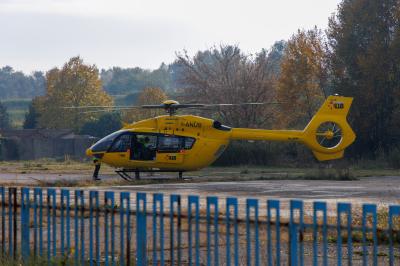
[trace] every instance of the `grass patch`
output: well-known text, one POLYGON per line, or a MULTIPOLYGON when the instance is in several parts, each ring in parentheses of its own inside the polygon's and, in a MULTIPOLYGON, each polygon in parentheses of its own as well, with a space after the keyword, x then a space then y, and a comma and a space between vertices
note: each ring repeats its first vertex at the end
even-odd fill
MULTIPOLYGON (((382 206, 378 209, 377 216, 377 230, 376 234, 377 238, 377 244, 382 246, 382 244, 386 245, 390 244, 390 233, 393 243, 398 244, 400 243, 400 217, 393 217, 393 224, 394 226, 393 231, 389 232, 388 227, 389 211, 387 207, 382 206)), ((353 230, 351 234, 351 239, 353 243, 362 243, 363 239, 363 235, 361 230, 362 226, 362 220, 361 209, 356 209, 352 216, 352 226, 353 230)), ((372 230, 372 224, 373 222, 372 215, 368 215, 366 219, 366 227, 372 230)), ((371 231, 368 231, 365 239, 368 244, 373 244, 373 235, 371 231)), ((347 243, 348 239, 347 228, 342 228, 343 233, 342 238, 343 243, 347 243)), ((337 243, 337 235, 328 235, 328 241, 333 243, 337 243)))
MULTIPOLYGON (((93 172, 93 165, 91 161, 73 161, 67 157, 59 160, 51 159, 43 159, 31 161, 4 161, 0 162, 0 170, 4 173, 19 173, 23 174, 30 173, 38 173, 61 174, 87 174, 93 172)), ((106 173, 109 174, 114 172, 114 169, 103 164, 102 169, 102 173, 106 173)))
POLYGON ((74 254, 70 253, 63 257, 58 257, 54 258, 49 261, 46 259, 42 257, 31 257, 28 259, 24 259, 19 255, 15 259, 11 257, 7 256, 0 256, 0 265, 5 266, 22 266, 20 265, 29 266, 46 265, 61 266, 68 265, 72 265, 74 264, 74 260, 72 256, 74 254))

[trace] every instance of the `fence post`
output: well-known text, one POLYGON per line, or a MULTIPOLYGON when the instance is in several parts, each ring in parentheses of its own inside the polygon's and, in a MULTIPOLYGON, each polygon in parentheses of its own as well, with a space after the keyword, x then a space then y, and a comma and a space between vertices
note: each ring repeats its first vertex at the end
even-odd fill
POLYGON ((4 257, 5 251, 5 228, 6 214, 5 199, 5 191, 4 187, 0 187, 1 201, 1 244, 2 244, 1 249, 1 253, 4 257))
POLYGON ((147 223, 146 200, 146 193, 137 193, 136 198, 136 215, 137 223, 136 239, 137 261, 137 265, 142 266, 147 265, 147 256, 146 258, 147 242, 146 240, 147 236, 147 223))
POLYGON ((219 243, 218 238, 218 213, 219 215, 218 208, 218 198, 216 197, 207 197, 206 215, 207 231, 207 265, 211 265, 211 225, 210 227, 211 219, 211 206, 214 206, 214 215, 213 219, 214 229, 214 265, 219 265, 218 261, 219 257, 218 246, 219 243))
POLYGON ((178 204, 177 205, 177 264, 180 265, 181 263, 181 199, 180 195, 171 195, 170 198, 170 252, 171 264, 174 264, 175 260, 174 255, 175 248, 174 247, 175 242, 174 231, 174 220, 175 212, 174 203, 178 204))
POLYGON ((319 229, 318 220, 318 212, 322 212, 323 217, 322 218, 323 223, 322 227, 323 249, 323 266, 327 266, 327 207, 325 202, 314 202, 313 205, 313 259, 313 265, 318 265, 318 227, 319 229))
POLYGON ((153 194, 153 213, 152 217, 153 221, 153 265, 155 266, 160 265, 164 265, 164 211, 163 194, 153 194), (157 240, 159 241, 160 245, 160 259, 158 259, 157 252, 157 240), (158 229, 157 227, 157 217, 159 217, 159 224, 160 224, 158 229), (157 203, 159 207, 159 211, 157 215, 157 212, 157 203), (159 239, 156 238, 159 233, 159 239))
POLYGON ((10 187, 9 190, 8 194, 9 220, 9 255, 16 259, 17 247, 17 197, 16 199, 17 189, 14 187, 10 187))
POLYGON ((130 265, 130 193, 128 192, 121 192, 120 195, 120 265, 130 265), (124 229, 125 225, 124 216, 126 216, 126 260, 125 262, 124 251, 125 242, 124 239, 124 229))
POLYGON ((36 255, 43 256, 43 192, 41 188, 35 188, 34 191, 34 257, 38 256, 36 255), (39 242, 39 249, 38 247, 38 243, 36 242, 39 242))
POLYGON ((233 251, 234 251, 233 261, 235 266, 239 265, 239 256, 238 251, 239 253, 238 244, 238 221, 237 223, 238 217, 238 203, 237 198, 227 198, 226 201, 226 255, 227 265, 230 266, 231 264, 231 246, 230 233, 232 224, 233 222, 234 247, 233 251), (231 213, 230 211, 233 206, 233 219, 231 219, 231 213))
POLYGON ((254 261, 256 266, 260 265, 259 264, 259 242, 258 221, 258 200, 256 199, 247 199, 246 202, 246 231, 247 253, 247 265, 251 265, 252 259, 254 257, 254 261), (251 253, 251 240, 250 213, 251 209, 254 209, 254 231, 255 239, 254 252, 254 256, 252 256, 251 253))
POLYGON ((194 217, 195 219, 195 254, 196 252, 195 261, 195 265, 197 266, 200 264, 199 243, 199 197, 197 196, 189 195, 188 198, 188 244, 189 246, 188 251, 189 261, 189 265, 193 265, 193 258, 192 254, 193 244, 192 223, 193 218, 192 209, 194 205, 195 211, 194 217))
POLYGON ((30 236, 29 232, 30 220, 30 205, 29 192, 30 192, 29 188, 21 188, 21 254, 24 261, 28 259, 30 251, 30 236))
POLYGON ((347 241, 348 265, 352 265, 352 237, 351 220, 352 222, 351 213, 351 204, 347 203, 338 203, 337 206, 337 238, 338 236, 337 245, 337 265, 340 266, 342 265, 342 236, 341 215, 346 213, 347 217, 347 241))
POLYGON ((60 209, 61 207, 60 216, 61 222, 60 220, 61 246, 61 257, 68 256, 71 248, 70 243, 70 194, 69 190, 63 189, 61 189, 60 194, 61 200, 60 209))
POLYGON ((57 237, 56 230, 56 193, 55 189, 53 189, 49 188, 48 190, 47 188, 47 256, 49 263, 51 259, 51 257, 56 257, 56 246, 57 242, 56 235, 57 237))
POLYGON ((389 209, 389 215, 388 219, 389 227, 389 265, 393 266, 394 265, 394 261, 393 246, 394 245, 393 238, 394 231, 393 226, 393 220, 394 216, 400 216, 400 206, 398 205, 396 206, 390 206, 389 209))
POLYGON ((268 255, 267 253, 268 260, 268 264, 269 266, 276 265, 280 265, 280 204, 279 200, 267 200, 267 245, 268 255), (271 226, 272 222, 271 219, 272 215, 270 210, 275 209, 275 223, 276 245, 276 259, 274 264, 272 255, 273 251, 272 246, 272 239, 271 226))
POLYGON ((106 191, 104 195, 105 207, 105 214, 104 218, 105 224, 105 265, 108 266, 109 264, 109 241, 111 244, 111 264, 114 265, 115 263, 115 247, 114 242, 115 238, 114 229, 115 231, 114 224, 114 206, 115 208, 114 192, 106 191), (109 228, 110 228, 111 236, 111 240, 108 239, 109 228), (111 225, 108 224, 108 220, 110 213, 111 215, 110 219, 111 221, 111 225))
POLYGON ((304 266, 304 259, 303 255, 304 251, 303 240, 303 201, 297 200, 290 200, 290 215, 289 230, 290 246, 289 250, 290 256, 290 265, 295 266, 299 265, 299 259, 300 261, 300 266, 304 266), (294 222, 294 213, 297 209, 299 212, 299 223, 294 222), (297 243, 300 241, 300 244, 297 243))
POLYGON ((90 191, 89 194, 89 239, 89 245, 90 253, 89 251, 90 262, 90 266, 94 266, 94 259, 93 244, 94 242, 93 227, 95 231, 96 251, 96 260, 95 258, 96 265, 100 265, 100 253, 99 232, 100 225, 99 222, 99 195, 98 191, 90 191), (96 214, 95 218, 96 224, 94 227, 93 216, 94 212, 96 214))
POLYGON ((368 214, 372 214, 372 224, 373 246, 373 266, 377 265, 377 210, 376 205, 372 204, 364 204, 362 210, 362 233, 363 255, 363 265, 368 265, 368 260, 367 241, 366 237, 367 231, 371 231, 370 230, 367 226, 367 216, 368 214))
POLYGON ((74 195, 75 203, 74 201, 75 206, 74 211, 74 229, 75 237, 74 235, 75 241, 75 265, 79 265, 80 263, 84 263, 85 246, 84 233, 85 228, 84 227, 84 191, 82 190, 76 190, 74 195), (79 247, 79 243, 80 245, 80 250, 79 247))

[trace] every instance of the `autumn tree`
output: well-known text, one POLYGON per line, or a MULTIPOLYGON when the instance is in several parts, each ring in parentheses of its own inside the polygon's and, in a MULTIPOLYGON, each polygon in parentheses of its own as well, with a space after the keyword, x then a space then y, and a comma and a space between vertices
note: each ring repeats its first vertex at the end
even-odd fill
MULTIPOLYGON (((160 104, 164 101, 167 100, 167 96, 164 91, 160 88, 145 88, 139 95, 137 101, 133 104, 139 105, 160 104)), ((137 108, 124 112, 123 119, 124 121, 129 122, 137 121, 157 116, 163 114, 165 114, 164 110, 156 109, 135 109, 137 108)))
POLYGON ((325 88, 327 82, 325 52, 323 39, 321 31, 316 28, 307 31, 303 30, 299 30, 297 34, 293 35, 288 42, 283 57, 281 65, 281 74, 278 80, 277 98, 281 105, 281 111, 278 117, 278 124, 283 127, 300 127, 305 126, 319 108, 325 97, 325 88))
POLYGON ((54 68, 46 73, 47 88, 45 96, 37 98, 34 105, 39 115, 38 120, 39 127, 60 129, 61 128, 70 128, 78 132, 82 125, 97 118, 101 114, 97 113, 83 113, 78 109, 64 109, 61 107, 72 106, 109 106, 113 104, 112 98, 103 91, 98 69, 95 65, 86 65, 80 57, 73 57, 64 65, 62 69, 54 68))
MULTIPOLYGON (((276 79, 276 72, 269 57, 269 52, 264 50, 253 56, 244 54, 237 46, 223 45, 202 52, 198 52, 194 57, 190 57, 186 52, 179 54, 174 66, 178 69, 179 76, 177 78, 184 91, 184 98, 187 102, 212 103, 235 103, 258 102, 271 102, 274 98, 274 83, 276 79)), ((264 126, 270 122, 274 113, 272 107, 268 105, 260 106, 245 106, 227 107, 216 110, 216 118, 221 120, 231 126, 254 127, 264 126)))
POLYGON ((400 2, 392 0, 348 0, 341 3, 336 14, 330 19, 328 33, 330 53, 330 63, 333 76, 333 84, 335 92, 347 96, 355 97, 350 116, 350 120, 357 135, 356 143, 351 147, 354 154, 360 156, 370 155, 374 157, 382 151, 388 153, 394 147, 400 144, 400 58, 400 2))

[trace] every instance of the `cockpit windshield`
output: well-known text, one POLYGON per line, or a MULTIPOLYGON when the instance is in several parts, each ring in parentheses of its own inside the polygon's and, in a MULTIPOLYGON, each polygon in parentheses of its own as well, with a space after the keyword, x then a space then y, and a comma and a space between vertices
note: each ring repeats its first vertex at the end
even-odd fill
POLYGON ((103 138, 96 143, 91 147, 92 152, 106 152, 110 147, 114 140, 120 135, 126 131, 119 130, 121 131, 119 131, 115 132, 103 138))

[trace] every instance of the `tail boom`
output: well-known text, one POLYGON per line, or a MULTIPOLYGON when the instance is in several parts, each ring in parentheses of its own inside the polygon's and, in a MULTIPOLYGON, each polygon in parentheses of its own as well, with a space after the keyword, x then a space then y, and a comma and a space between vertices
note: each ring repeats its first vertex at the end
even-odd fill
POLYGON ((232 128, 230 140, 261 140, 272 141, 299 142, 304 144, 313 151, 316 158, 321 161, 343 158, 345 148, 354 142, 356 136, 348 123, 346 119, 348 113, 353 99, 349 97, 337 96, 329 96, 316 114, 311 120, 304 130, 268 130, 258 129, 236 128, 232 128))
POLYGON ((303 136, 303 131, 295 130, 269 130, 257 129, 237 128, 233 128, 231 134, 231 140, 257 140, 280 141, 300 141, 303 136))

